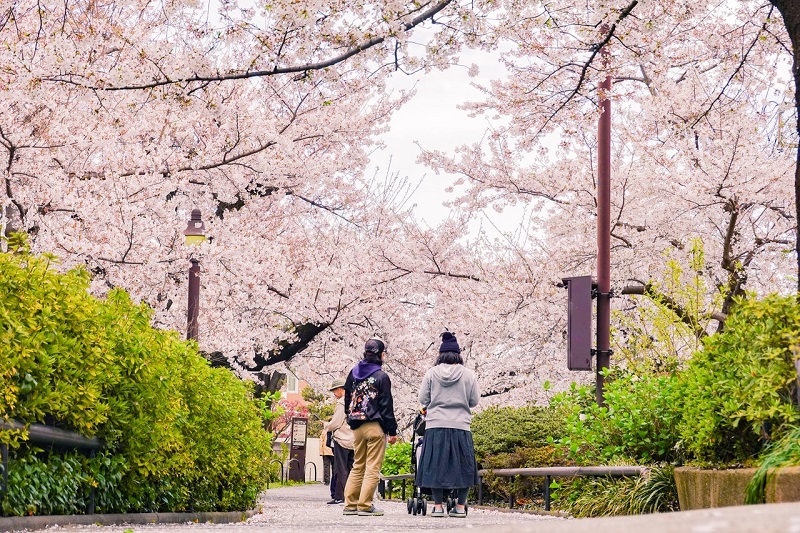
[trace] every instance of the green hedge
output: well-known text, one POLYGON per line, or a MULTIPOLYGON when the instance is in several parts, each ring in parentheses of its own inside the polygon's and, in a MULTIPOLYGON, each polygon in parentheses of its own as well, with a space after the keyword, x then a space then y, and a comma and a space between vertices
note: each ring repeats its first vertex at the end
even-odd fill
MULTIPOLYGON (((80 267, 59 275, 52 267, 55 257, 30 255, 21 242, 10 242, 16 253, 0 255, 0 384, 0 418, 42 423, 100 438, 107 444, 105 456, 115 467, 113 488, 123 496, 100 501, 98 512, 210 510, 245 509, 251 507, 267 479, 272 437, 263 428, 263 420, 252 394, 252 388, 225 369, 212 369, 193 343, 182 341, 177 333, 151 328, 152 310, 144 304, 133 304, 125 291, 113 289, 103 301, 88 294, 90 275, 80 267)), ((12 469, 24 467, 31 472, 53 471, 54 464, 70 464, 76 480, 84 476, 88 485, 101 484, 99 465, 85 461, 75 464, 26 444, 24 433, 3 431, 0 440, 11 446, 11 469, 28 488, 7 493, 2 504, 6 514, 54 512, 31 487, 41 484, 42 475, 26 475, 12 469)), ((67 507, 58 511, 78 512, 67 507)))
POLYGON ((473 419, 471 427, 478 461, 482 463, 499 454, 514 453, 520 448, 538 448, 547 446, 550 439, 560 437, 564 432, 563 413, 552 408, 529 405, 520 407, 506 407, 492 406, 476 414, 473 419))
MULTIPOLYGON (((476 458, 481 468, 488 469, 535 467, 565 464, 566 458, 556 450, 551 442, 564 434, 564 414, 560 409, 528 405, 523 407, 492 406, 476 414, 473 419, 471 427, 475 446, 476 458)), ((485 484, 485 499, 506 502, 512 493, 516 496, 518 505, 527 506, 534 498, 541 500, 544 478, 521 477, 517 478, 497 477, 487 473, 483 480, 485 484)))
POLYGON ((700 462, 720 464, 752 461, 770 443, 781 439, 800 419, 800 411, 797 406, 797 372, 793 363, 800 354, 800 306, 795 298, 772 295, 760 300, 740 300, 726 321, 724 331, 706 339, 703 349, 694 355, 687 370, 681 376, 682 413, 680 435, 689 457, 700 462))
POLYGON ((574 462, 583 465, 620 464, 647 464, 677 460, 675 445, 679 441, 678 426, 681 411, 679 394, 676 390, 676 378, 670 374, 656 375, 652 374, 638 375, 615 367, 605 373, 604 408, 596 405, 595 387, 573 385, 569 391, 558 395, 553 400, 566 414, 564 436, 555 441, 556 446, 574 462))

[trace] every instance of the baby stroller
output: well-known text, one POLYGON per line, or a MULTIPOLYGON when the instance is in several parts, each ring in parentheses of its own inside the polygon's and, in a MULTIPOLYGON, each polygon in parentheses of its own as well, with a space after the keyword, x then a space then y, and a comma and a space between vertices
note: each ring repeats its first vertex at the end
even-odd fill
MULTIPOLYGON (((417 414, 413 424, 413 432, 411 454, 411 467, 412 471, 415 475, 413 495, 407 501, 407 509, 409 514, 417 515, 418 514, 427 515, 428 498, 432 495, 430 488, 421 488, 417 482, 419 472, 417 466, 418 465, 424 443, 425 425, 425 410, 421 409, 417 414)), ((454 491, 445 491, 443 504, 445 504, 447 514, 456 507, 457 497, 454 491)), ((468 512, 467 507, 465 504, 465 512, 468 512)))
POLYGON ((411 455, 411 471, 415 474, 413 494, 407 501, 407 509, 409 514, 417 515, 418 514, 427 515, 427 496, 431 495, 430 490, 421 488, 417 483, 417 466, 421 453, 422 446, 424 442, 425 424, 425 410, 421 409, 417 414, 413 424, 413 429, 411 455))

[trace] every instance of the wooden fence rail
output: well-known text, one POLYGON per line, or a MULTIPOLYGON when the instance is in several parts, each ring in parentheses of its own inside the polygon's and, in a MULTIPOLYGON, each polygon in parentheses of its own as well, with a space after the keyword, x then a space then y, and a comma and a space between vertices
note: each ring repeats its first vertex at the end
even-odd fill
MULTIPOLYGON (((94 457, 96 451, 103 447, 104 443, 95 437, 89 438, 77 433, 37 423, 26 425, 14 420, 0 420, 0 430, 27 430, 28 437, 27 441, 32 443, 39 444, 50 449, 55 448, 66 449, 89 450, 90 457, 94 457)), ((0 453, 2 460, 2 483, 0 487, 0 496, 8 489, 8 477, 9 459, 8 448, 7 444, 0 444, 0 453)), ((95 490, 93 486, 90 491, 90 500, 87 505, 86 514, 94 514, 95 504, 95 490)))
MULTIPOLYGON (((648 468, 640 466, 593 466, 573 467, 555 466, 553 467, 519 468, 503 469, 485 469, 479 470, 478 501, 479 506, 483 504, 483 477, 489 474, 501 477, 545 477, 544 496, 545 510, 550 512, 550 486, 553 477, 575 477, 582 476, 603 477, 607 476, 618 477, 629 477, 647 474, 648 468)), ((381 476, 381 485, 379 489, 384 497, 388 492, 388 497, 391 498, 393 481, 402 481, 415 479, 415 474, 401 474, 389 476, 381 476)), ((515 495, 510 493, 509 502, 509 507, 514 508, 515 495)), ((405 501, 405 483, 401 483, 401 497, 405 501)))

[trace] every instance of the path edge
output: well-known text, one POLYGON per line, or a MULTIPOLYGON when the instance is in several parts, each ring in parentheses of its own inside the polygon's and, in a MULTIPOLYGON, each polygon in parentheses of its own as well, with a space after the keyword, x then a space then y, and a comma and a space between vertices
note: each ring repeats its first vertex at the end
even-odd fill
POLYGON ((53 526, 72 525, 99 525, 103 526, 118 525, 168 524, 183 523, 202 523, 225 524, 242 522, 259 513, 259 509, 246 511, 178 513, 174 512, 152 513, 131 513, 80 515, 54 515, 11 517, 0 517, 0 532, 7 532, 31 530, 42 530, 53 526))

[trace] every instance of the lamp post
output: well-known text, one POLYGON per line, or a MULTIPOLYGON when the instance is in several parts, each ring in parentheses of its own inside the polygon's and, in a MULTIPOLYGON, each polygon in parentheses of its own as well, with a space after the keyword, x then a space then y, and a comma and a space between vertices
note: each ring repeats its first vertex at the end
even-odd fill
MULTIPOLYGON (((198 334, 199 301, 200 279, 200 268, 198 260, 193 257, 190 259, 191 265, 189 271, 187 315, 187 329, 186 336, 187 340, 197 340, 198 334)), ((199 209, 193 209, 185 231, 184 232, 186 245, 196 245, 205 241, 205 227, 199 209)))
MULTIPOLYGON (((598 207, 597 228, 597 322, 596 401, 599 406, 605 405, 604 394, 604 377, 601 372, 610 365, 610 357, 612 352, 610 348, 610 206, 611 172, 611 107, 610 94, 612 83, 611 77, 609 73, 599 85, 601 112, 598 127, 598 170, 597 203, 598 207)), ((610 53, 606 45, 600 51, 603 67, 608 68, 610 60, 610 53)), ((604 25, 602 29, 604 33, 609 32, 608 27, 604 25)))

